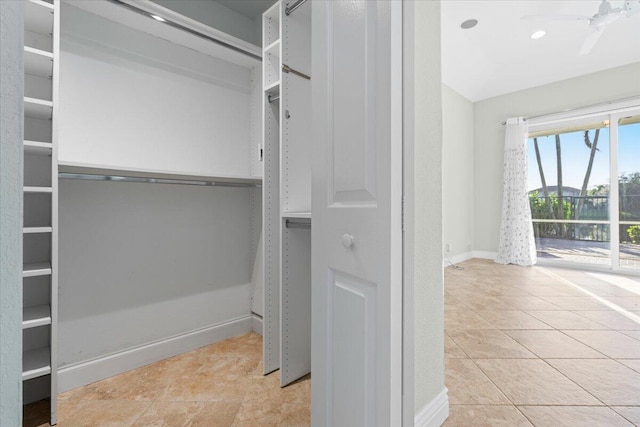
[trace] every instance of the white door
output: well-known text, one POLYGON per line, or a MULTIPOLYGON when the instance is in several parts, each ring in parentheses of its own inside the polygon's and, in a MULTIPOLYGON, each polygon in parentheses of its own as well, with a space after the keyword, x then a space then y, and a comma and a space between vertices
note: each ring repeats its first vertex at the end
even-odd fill
POLYGON ((312 425, 338 427, 401 426, 402 242, 401 220, 402 188, 402 1, 353 0, 349 1, 316 1, 312 2, 313 110, 312 282, 312 425))

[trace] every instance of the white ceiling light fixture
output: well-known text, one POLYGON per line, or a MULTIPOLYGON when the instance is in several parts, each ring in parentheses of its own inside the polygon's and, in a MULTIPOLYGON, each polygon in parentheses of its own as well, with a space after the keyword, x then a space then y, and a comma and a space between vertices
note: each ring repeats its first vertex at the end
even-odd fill
POLYGON ((533 32, 530 37, 535 40, 539 39, 545 36, 546 35, 546 31, 544 30, 538 30, 534 32, 533 32))
POLYGON ((167 21, 163 18, 159 16, 155 15, 151 15, 152 18, 160 22, 165 22, 167 21))
POLYGON ((478 24, 478 20, 474 19, 469 19, 461 23, 460 27, 463 29, 470 29, 474 27, 478 24))

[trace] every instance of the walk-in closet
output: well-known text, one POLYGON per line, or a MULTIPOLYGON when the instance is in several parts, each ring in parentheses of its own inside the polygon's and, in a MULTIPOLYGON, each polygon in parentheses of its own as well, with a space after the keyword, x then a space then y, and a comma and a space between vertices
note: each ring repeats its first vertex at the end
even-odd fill
POLYGON ((25 163, 23 375, 25 404, 49 397, 52 425, 56 423, 56 395, 202 346, 253 331, 263 335, 264 375, 279 370, 280 386, 285 386, 311 372, 311 1, 257 1, 265 8, 253 19, 239 17, 235 32, 208 19, 225 2, 28 0, 25 15, 25 163))

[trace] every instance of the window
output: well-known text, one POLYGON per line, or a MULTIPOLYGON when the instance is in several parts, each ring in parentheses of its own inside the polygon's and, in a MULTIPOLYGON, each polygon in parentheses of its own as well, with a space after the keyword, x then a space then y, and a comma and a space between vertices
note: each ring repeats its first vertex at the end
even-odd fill
POLYGON ((640 110, 623 113, 608 113, 581 119, 566 119, 556 122, 548 122, 544 125, 530 125, 528 187, 534 231, 539 258, 590 264, 618 268, 640 269, 640 110))

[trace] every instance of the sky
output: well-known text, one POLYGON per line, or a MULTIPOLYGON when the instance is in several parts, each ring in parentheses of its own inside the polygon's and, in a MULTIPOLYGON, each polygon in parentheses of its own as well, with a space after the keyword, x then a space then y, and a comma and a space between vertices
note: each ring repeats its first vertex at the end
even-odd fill
MULTIPOLYGON (((584 144, 584 131, 559 135, 561 139, 563 185, 581 189, 590 157, 590 149, 584 144)), ((619 126, 618 130, 619 136, 619 175, 625 173, 640 172, 640 123, 619 126)), ((609 183, 609 128, 601 128, 599 137, 598 146, 599 150, 596 154, 589 182, 588 189, 592 189, 598 185, 609 183)), ((549 187, 557 184, 555 135, 537 138, 546 182, 549 187)), ((528 183, 527 187, 529 191, 542 187, 532 138, 528 145, 528 183)), ((596 133, 592 129, 589 133, 592 143, 596 133)))

